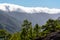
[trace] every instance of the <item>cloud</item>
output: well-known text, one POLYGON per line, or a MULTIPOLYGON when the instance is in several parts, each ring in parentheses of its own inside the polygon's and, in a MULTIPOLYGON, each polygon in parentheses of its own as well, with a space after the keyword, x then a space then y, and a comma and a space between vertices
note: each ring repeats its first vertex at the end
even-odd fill
POLYGON ((60 13, 60 9, 54 8, 42 7, 26 7, 13 4, 4 3, 0 3, 0 10, 7 11, 15 11, 20 12, 33 13, 38 13, 42 12, 51 14, 55 14, 60 13))

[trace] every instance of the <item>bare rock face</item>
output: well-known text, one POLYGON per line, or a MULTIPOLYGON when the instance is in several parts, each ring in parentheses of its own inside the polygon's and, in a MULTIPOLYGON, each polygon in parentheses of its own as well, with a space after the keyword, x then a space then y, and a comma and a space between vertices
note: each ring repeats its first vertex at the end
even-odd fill
POLYGON ((47 37, 42 40, 60 40, 60 31, 56 31, 58 32, 53 32, 47 35, 47 37))
POLYGON ((60 40, 60 31, 55 31, 57 32, 53 32, 49 34, 45 37, 41 38, 37 38, 34 40, 60 40))

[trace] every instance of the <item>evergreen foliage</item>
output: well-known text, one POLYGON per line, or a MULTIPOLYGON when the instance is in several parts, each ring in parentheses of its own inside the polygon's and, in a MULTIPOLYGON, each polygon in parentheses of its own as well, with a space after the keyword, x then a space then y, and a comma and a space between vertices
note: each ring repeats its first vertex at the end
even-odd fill
MULTIPOLYGON (((32 23, 27 20, 24 20, 22 26, 21 25, 22 28, 20 32, 17 32, 13 34, 8 33, 6 30, 2 29, 0 31, 0 39, 9 40, 35 40, 36 38, 40 38, 45 37, 50 33, 55 32, 59 30, 60 30, 60 20, 56 20, 50 19, 46 22, 47 23, 41 26, 37 24, 34 26, 32 26, 32 23)), ((1 26, 5 26, 3 25, 1 25, 0 23, 1 26)))

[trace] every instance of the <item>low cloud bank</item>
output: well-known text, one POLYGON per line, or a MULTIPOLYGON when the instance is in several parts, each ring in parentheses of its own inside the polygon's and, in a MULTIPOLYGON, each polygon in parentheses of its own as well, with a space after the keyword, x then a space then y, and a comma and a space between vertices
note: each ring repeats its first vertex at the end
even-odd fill
POLYGON ((51 8, 51 9, 47 7, 26 7, 13 4, 4 3, 0 3, 0 10, 7 11, 7 12, 10 11, 15 11, 19 12, 32 13, 38 13, 43 12, 51 14, 55 14, 60 13, 60 9, 55 8, 51 8))

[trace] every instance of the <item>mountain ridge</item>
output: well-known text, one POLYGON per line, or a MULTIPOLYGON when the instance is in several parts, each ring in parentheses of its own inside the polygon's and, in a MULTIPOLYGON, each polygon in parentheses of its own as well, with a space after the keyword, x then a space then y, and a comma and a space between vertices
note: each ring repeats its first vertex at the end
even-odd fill
POLYGON ((27 19, 28 21, 32 22, 32 26, 34 26, 35 24, 44 25, 48 19, 57 19, 58 17, 60 17, 60 9, 49 9, 49 8, 46 9, 46 8, 42 8, 42 9, 40 8, 40 9, 39 8, 37 9, 34 7, 34 8, 33 7, 31 8, 31 7, 23 7, 23 6, 20 6, 19 7, 15 5, 12 4, 8 4, 8 5, 7 4, 3 4, 3 5, 6 5, 2 7, 1 5, 2 5, 2 4, 0 4, 0 24, 6 24, 6 27, 2 27, 8 31, 14 33, 14 32, 20 31, 21 28, 21 26, 24 20, 27 19), (41 10, 43 10, 42 12, 41 10), (47 10, 46 12, 45 10, 47 10), (49 11, 49 10, 51 10, 49 11), (10 6, 9 5, 10 5, 10 6), (10 8, 11 7, 11 8, 10 8), (24 8, 24 9, 23 9, 24 8), (39 10, 38 10, 39 9, 39 10), (48 9, 48 10, 47 9, 48 9), (34 11, 33 10, 34 10, 34 11), (53 10, 53 11, 52 11, 53 10), (33 12, 32 11, 33 11, 33 12), (56 13, 55 13, 56 12, 56 13))

